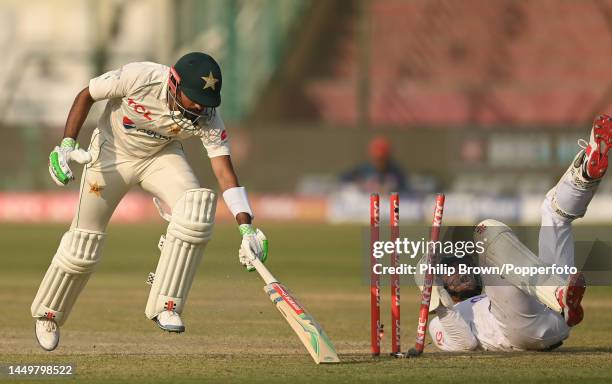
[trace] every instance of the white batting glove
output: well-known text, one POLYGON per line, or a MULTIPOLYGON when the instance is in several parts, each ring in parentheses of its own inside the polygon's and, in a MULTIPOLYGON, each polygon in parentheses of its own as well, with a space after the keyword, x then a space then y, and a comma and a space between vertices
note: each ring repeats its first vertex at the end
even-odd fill
POLYGON ((49 156, 49 172, 53 181, 59 186, 65 186, 69 181, 74 179, 74 176, 69 166, 69 161, 74 161, 81 164, 86 164, 92 161, 91 154, 87 151, 78 148, 78 145, 74 139, 70 138, 64 138, 59 146, 55 147, 49 156))
POLYGON ((243 224, 238 227, 243 237, 239 252, 239 260, 242 265, 244 265, 249 272, 256 270, 250 261, 257 257, 260 261, 265 262, 268 255, 268 241, 263 232, 258 229, 253 228, 251 224, 243 224))

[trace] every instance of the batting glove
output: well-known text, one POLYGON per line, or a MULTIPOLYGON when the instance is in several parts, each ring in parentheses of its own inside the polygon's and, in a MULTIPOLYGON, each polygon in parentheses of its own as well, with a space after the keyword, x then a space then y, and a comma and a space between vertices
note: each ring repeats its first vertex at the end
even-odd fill
POLYGON ((92 158, 89 152, 81 149, 79 149, 77 142, 72 138, 64 138, 59 146, 55 147, 49 156, 49 172, 53 181, 59 186, 65 186, 69 181, 74 179, 74 176, 69 166, 69 161, 74 161, 81 164, 86 164, 91 162, 92 158))
POLYGON ((243 224, 238 227, 243 237, 239 252, 239 260, 242 265, 244 265, 249 272, 256 270, 250 261, 257 257, 262 262, 266 261, 268 254, 268 240, 261 230, 253 228, 251 224, 243 224))

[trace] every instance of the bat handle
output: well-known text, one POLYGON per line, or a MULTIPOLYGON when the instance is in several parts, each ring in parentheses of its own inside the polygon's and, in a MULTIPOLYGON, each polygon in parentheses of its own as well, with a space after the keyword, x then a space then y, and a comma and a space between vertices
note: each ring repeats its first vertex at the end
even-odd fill
POLYGON ((254 266, 261 277, 264 281, 266 285, 273 283, 278 282, 278 281, 269 271, 265 266, 258 258, 255 258, 251 260, 251 264, 254 266))

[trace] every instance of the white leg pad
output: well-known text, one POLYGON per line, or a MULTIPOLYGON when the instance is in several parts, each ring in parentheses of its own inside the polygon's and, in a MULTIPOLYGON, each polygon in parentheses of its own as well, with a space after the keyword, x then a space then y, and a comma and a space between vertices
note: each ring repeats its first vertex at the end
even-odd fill
POLYGON ((582 160, 584 154, 582 150, 577 156, 555 187, 547 194, 547 199, 550 200, 551 207, 558 216, 568 222, 585 215, 589 204, 593 197, 600 183, 601 179, 593 180, 587 180, 582 173, 582 160))
MULTIPOLYGON (((479 255, 479 261, 481 265, 501 267, 505 264, 512 264, 518 267, 543 267, 547 266, 530 250, 520 241, 509 227, 498 221, 489 219, 481 222, 476 228, 474 236, 474 241, 483 241, 485 249, 483 253, 479 255)), ((555 296, 557 288, 567 285, 562 277, 553 274, 549 275, 539 274, 532 276, 524 276, 513 273, 500 275, 503 279, 530 295, 538 298, 538 300, 553 310, 561 313, 562 309, 555 296)))
POLYGON ((67 318, 78 296, 84 287, 100 259, 102 246, 105 234, 100 232, 72 229, 63 235, 57 251, 47 271, 31 306, 31 311, 33 318, 43 317, 54 319, 58 325, 62 325, 67 318))
POLYGON ((214 224, 217 197, 216 192, 202 188, 189 190, 175 203, 158 264, 146 307, 145 314, 149 319, 153 319, 164 310, 173 310, 180 314, 182 311, 205 247, 212 235, 214 224))

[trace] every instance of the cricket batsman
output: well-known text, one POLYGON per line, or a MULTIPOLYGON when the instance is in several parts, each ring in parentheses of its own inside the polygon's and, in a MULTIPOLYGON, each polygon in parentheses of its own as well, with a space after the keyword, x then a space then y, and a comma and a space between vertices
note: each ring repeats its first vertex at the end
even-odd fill
MULTIPOLYGON (((571 328, 583 320, 583 310, 581 303, 586 287, 582 272, 572 274, 539 274, 523 276, 516 273, 471 275, 444 274, 437 277, 442 280, 433 290, 431 310, 435 310, 437 317, 432 320, 429 327, 430 334, 436 346, 445 351, 462 351, 481 350, 494 351, 549 350, 559 347, 568 336, 571 328)), ((494 220, 486 220, 477 225, 474 234, 474 241, 484 241, 484 251, 478 255, 479 265, 501 267, 505 264, 527 267, 563 266, 574 267, 574 242, 572 234, 572 221, 585 215, 588 206, 608 166, 608 151, 612 144, 612 118, 606 115, 596 117, 592 128, 589 142, 578 141, 582 148, 556 186, 548 192, 541 207, 541 226, 539 236, 539 252, 538 257, 521 243, 511 229, 502 223, 494 220)), ((452 257, 450 264, 466 263, 460 259, 452 257)))
POLYGON ((220 112, 222 77, 220 67, 212 57, 204 53, 194 52, 182 56, 172 67, 150 62, 131 63, 95 78, 77 95, 67 118, 63 139, 49 155, 49 172, 54 182, 63 187, 75 178, 71 169, 72 162, 84 164, 77 207, 70 229, 63 236, 31 306, 37 341, 44 350, 51 351, 57 347, 62 326, 89 278, 100 262, 107 224, 118 203, 133 186, 138 185, 164 202, 172 211, 145 310, 146 317, 154 321, 162 330, 180 333, 186 329, 180 316, 206 245, 211 239, 214 224, 217 196, 213 190, 201 187, 186 159, 180 140, 193 136, 201 138, 227 206, 237 221, 242 238, 239 253, 240 262, 249 270, 254 269, 249 261, 255 256, 264 262, 267 256, 267 241, 263 233, 252 226, 253 213, 244 187, 240 186, 232 165, 228 137, 220 112), (79 149, 76 139, 93 103, 107 99, 106 106, 93 133, 88 150, 79 149))

